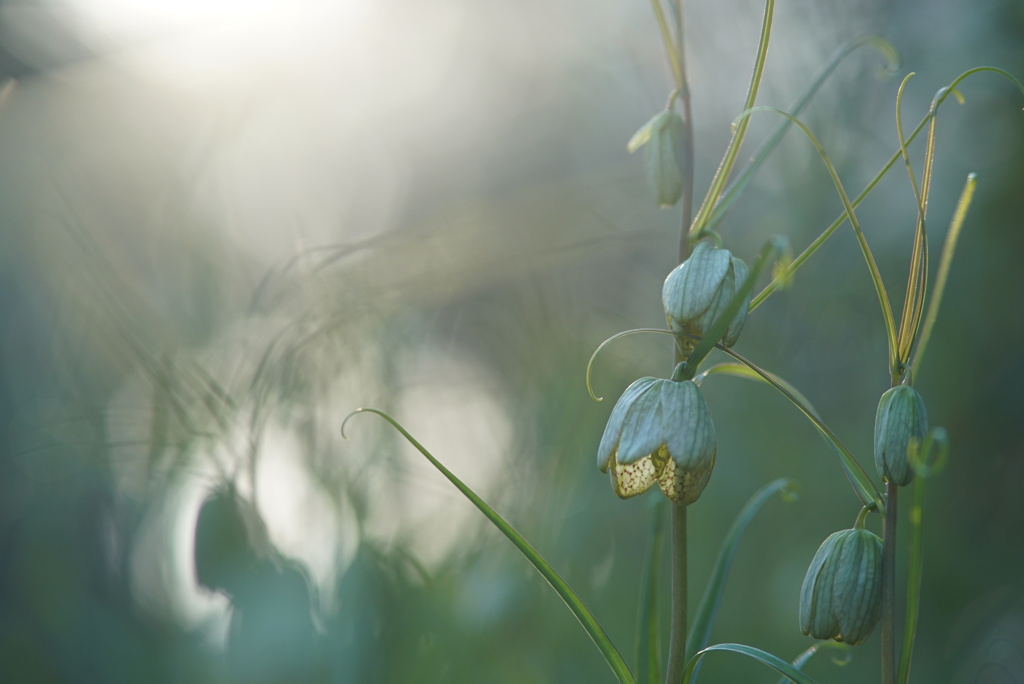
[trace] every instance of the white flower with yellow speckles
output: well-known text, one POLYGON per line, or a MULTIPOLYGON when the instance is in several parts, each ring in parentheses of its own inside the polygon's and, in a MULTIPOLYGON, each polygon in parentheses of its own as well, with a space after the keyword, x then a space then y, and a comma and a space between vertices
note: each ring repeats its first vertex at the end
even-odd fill
POLYGON ((678 381, 645 377, 634 382, 624 392, 613 409, 598 449, 598 466, 602 472, 610 471, 613 489, 620 498, 627 498, 644 492, 657 482, 662 491, 676 504, 687 505, 697 500, 710 477, 716 453, 716 436, 710 413, 698 386, 692 380, 678 381))

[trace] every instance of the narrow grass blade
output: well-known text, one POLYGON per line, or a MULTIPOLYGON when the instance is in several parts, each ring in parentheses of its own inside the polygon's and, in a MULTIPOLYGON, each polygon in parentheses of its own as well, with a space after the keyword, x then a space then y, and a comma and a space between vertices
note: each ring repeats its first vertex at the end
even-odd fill
POLYGON ((922 328, 919 339, 910 364, 915 375, 918 370, 935 322, 962 227, 972 200, 976 185, 976 174, 969 174, 955 209, 951 223, 944 244, 936 277, 935 287, 922 328))
MULTIPOLYGON (((713 374, 722 373, 769 384, 763 377, 749 367, 739 363, 720 363, 705 370, 701 375, 707 376, 713 374)), ((776 374, 764 371, 777 384, 784 388, 795 397, 816 417, 820 419, 820 415, 805 396, 791 384, 776 374)))
MULTIPOLYGON (((345 418, 345 422, 357 413, 372 413, 378 415, 390 424, 487 517, 490 522, 501 531, 538 571, 551 586, 578 620, 597 647, 621 684, 635 684, 635 680, 621 655, 594 616, 575 592, 544 559, 511 525, 441 463, 414 438, 406 429, 387 413, 373 408, 360 408, 345 418)), ((344 436, 344 421, 341 429, 344 436)))
POLYGON ((924 483, 930 477, 938 473, 944 466, 949 454, 948 436, 943 428, 934 428, 919 447, 909 454, 917 476, 913 483, 911 507, 909 512, 910 532, 906 592, 906 608, 903 637, 897 679, 897 684, 908 684, 911 662, 918 622, 923 572, 923 537, 922 528, 924 483))
POLYGON ((733 523, 722 545, 695 616, 686 648, 687 659, 692 658, 695 653, 707 646, 731 566, 740 540, 752 519, 766 502, 777 493, 781 493, 787 500, 795 495, 795 481, 783 477, 760 488, 746 503, 733 523))
POLYGON ((743 112, 739 118, 745 121, 755 112, 762 111, 772 112, 785 118, 798 127, 815 149, 824 164, 845 209, 845 215, 852 227, 868 269, 881 308, 888 341, 889 355, 889 367, 894 378, 898 376, 898 352, 897 331, 890 302, 878 267, 859 222, 856 217, 853 204, 849 198, 831 159, 820 142, 810 129, 801 121, 783 110, 773 107, 759 106, 743 112))
POLYGON ((731 643, 724 643, 708 647, 699 652, 688 662, 684 677, 683 684, 690 684, 695 670, 699 662, 708 652, 721 651, 736 653, 749 657, 759 662, 781 674, 791 682, 798 684, 817 684, 815 680, 803 673, 791 664, 765 651, 747 645, 731 643))
MULTIPOLYGON (((731 356, 748 368, 760 379, 773 387, 794 404, 812 423, 826 442, 833 448, 840 460, 841 465, 856 494, 863 504, 882 512, 886 510, 880 493, 867 473, 849 450, 828 427, 821 419, 811 405, 802 399, 802 395, 795 394, 788 389, 788 383, 784 384, 774 375, 762 369, 731 349, 719 346, 718 349, 731 356)), ((717 372, 731 373, 731 367, 727 365, 717 372)), ((750 378, 749 374, 744 373, 739 376, 750 378)))
MULTIPOLYGON (((708 220, 728 180, 743 142, 749 123, 749 118, 744 118, 734 125, 732 137, 722 160, 714 175, 708 190, 690 229, 690 235, 697 240, 708 231, 708 220)), ((754 107, 764 69, 770 37, 774 10, 774 0, 766 0, 761 32, 751 80, 743 110, 748 110, 754 107)))
MULTIPOLYGON (((721 200, 717 202, 706 225, 707 230, 713 230, 723 218, 753 177, 776 148, 791 125, 788 120, 783 120, 758 148, 740 174, 728 186, 723 193, 721 200)), ((888 41, 876 36, 869 36, 838 50, 818 75, 788 110, 796 117, 810 101, 823 84, 845 58, 861 46, 870 46, 879 52, 886 61, 886 70, 892 72, 898 68, 899 58, 897 51, 888 41)))
MULTIPOLYGON (((938 92, 929 111, 906 139, 905 144, 909 145, 934 117, 940 107, 949 96, 959 92, 955 89, 963 80, 978 73, 991 72, 999 75, 1011 82, 1020 92, 1024 94, 1024 85, 1007 71, 995 67, 983 66, 970 69, 962 73, 947 86, 938 92)), ((751 301, 751 312, 759 306, 802 266, 846 220, 845 209, 792 263, 786 274, 777 278, 770 283, 751 301)), ((851 204, 855 208, 867 197, 901 157, 901 151, 897 150, 856 197, 852 199, 851 204)))
MULTIPOLYGON (((843 660, 837 660, 834 655, 833 662, 839 665, 845 665, 850 659, 850 651, 851 647, 847 644, 830 640, 828 641, 818 641, 804 651, 791 662, 796 669, 800 670, 813 655, 826 649, 841 650, 847 657, 843 660)), ((784 675, 778 682, 778 684, 785 684, 790 680, 784 675)))

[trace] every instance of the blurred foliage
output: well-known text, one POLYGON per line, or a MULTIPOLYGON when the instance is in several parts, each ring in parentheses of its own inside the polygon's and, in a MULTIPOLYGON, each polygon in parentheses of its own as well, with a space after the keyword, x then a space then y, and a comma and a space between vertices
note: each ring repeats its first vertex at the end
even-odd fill
MULTIPOLYGON (((582 375, 592 348, 619 329, 663 324, 658 295, 675 253, 676 215, 652 208, 642 165, 624 150, 629 136, 662 102, 668 81, 646 3, 435 3, 340 4, 204 27, 129 35, 124 23, 75 22, 88 5, 1 3, 3 89, 0 100, 0 680, 15 682, 598 682, 612 677, 570 614, 516 552, 408 448, 374 421, 354 421, 347 443, 337 432, 344 414, 362 404, 389 410, 522 532, 581 594, 624 654, 632 656, 653 497, 618 502, 593 458, 611 402, 588 399, 582 375)), ((999 79, 974 78, 941 114, 930 224, 934 255, 966 172, 978 171, 980 184, 919 383, 933 423, 948 428, 953 449, 949 467, 926 489, 924 600, 912 682, 1024 679, 1024 497, 1024 443, 1017 425, 1024 398, 1022 293, 1024 134, 1019 98, 999 79)), ((821 539, 852 523, 858 508, 833 456, 802 417, 767 387, 717 376, 703 386, 720 435, 716 472, 690 517, 692 595, 697 596, 732 519, 752 491, 777 477, 801 482, 799 503, 766 508, 741 544, 712 640, 744 642, 791 659, 811 644, 796 626, 799 583, 821 539)), ((846 227, 748 322, 737 350, 797 386, 868 467, 874 410, 888 384, 881 321, 857 247, 846 227)), ((987 62, 1024 75, 1024 10, 1013 0, 836 3, 803 0, 780 7, 762 101, 784 107, 837 45, 874 30, 892 40, 917 76, 904 103, 908 118, 922 115, 934 91, 967 68, 987 62)), ((694 2, 692 71, 700 190, 712 172, 745 87, 759 4, 694 2)), ((800 250, 841 210, 830 184, 805 142, 791 135, 721 226, 733 250, 748 260, 768 235, 785 232, 800 250)), ((843 66, 806 114, 849 187, 857 190, 897 146, 892 117, 897 81, 879 81, 867 54, 843 66)), ((916 216, 909 184, 898 168, 858 213, 895 300, 900 296, 916 216)), ((671 343, 637 336, 616 343, 597 363, 595 390, 612 398, 635 377, 669 373, 671 343)), ((820 657, 807 670, 823 681, 877 681, 877 636, 842 670, 820 657)), ((707 681, 774 681, 758 667, 718 654, 702 667, 707 681)))

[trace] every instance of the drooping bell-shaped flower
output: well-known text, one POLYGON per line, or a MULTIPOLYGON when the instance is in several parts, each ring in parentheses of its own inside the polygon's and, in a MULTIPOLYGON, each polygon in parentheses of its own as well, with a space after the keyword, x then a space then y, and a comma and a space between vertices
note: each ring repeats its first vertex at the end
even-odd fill
POLYGON ((854 645, 861 643, 869 636, 881 616, 881 573, 882 539, 862 527, 834 532, 821 544, 810 565, 801 588, 799 619, 802 633, 818 639, 832 639, 854 645))
MULTIPOLYGON (((748 276, 749 269, 742 260, 732 256, 731 252, 705 241, 697 244, 689 258, 673 270, 667 277, 663 286, 663 304, 669 326, 673 331, 703 337, 727 307, 748 276)), ((742 304, 720 341, 727 346, 732 346, 737 340, 747 316, 750 300, 749 295, 742 304)), ((697 343, 693 339, 679 337, 679 344, 682 351, 688 355, 697 343)))
POLYGON ((626 389, 614 407, 599 445, 597 459, 599 470, 610 472, 613 489, 619 497, 626 498, 643 493, 656 482, 667 497, 677 504, 687 505, 697 500, 710 477, 716 455, 716 435, 709 410, 698 386, 691 380, 679 381, 646 377, 634 382, 626 389))
POLYGON ((875 465, 879 476, 899 486, 905 486, 913 480, 914 472, 908 460, 908 450, 911 440, 923 440, 928 431, 928 418, 924 402, 919 393, 908 385, 898 385, 885 392, 881 397, 876 414, 874 446, 875 465))

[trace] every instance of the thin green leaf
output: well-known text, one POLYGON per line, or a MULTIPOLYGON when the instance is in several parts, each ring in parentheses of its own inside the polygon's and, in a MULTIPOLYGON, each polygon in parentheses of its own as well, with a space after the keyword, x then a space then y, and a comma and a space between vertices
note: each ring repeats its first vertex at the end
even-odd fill
MULTIPOLYGON (((858 497, 865 506, 873 507, 880 512, 885 512, 885 506, 880 493, 867 473, 849 450, 825 424, 814 409, 799 394, 795 394, 788 389, 788 383, 783 384, 772 374, 762 369, 731 349, 720 346, 718 348, 752 370, 759 378, 773 387, 794 404, 812 423, 819 433, 837 454, 844 472, 858 497)), ((720 372, 729 372, 728 367, 720 372)))
MULTIPOLYGON (((1009 73, 999 68, 983 66, 971 69, 961 74, 948 86, 938 91, 928 114, 924 117, 906 140, 908 146, 934 117, 938 109, 951 94, 961 98, 956 86, 969 76, 984 72, 994 72, 1006 78, 1024 94, 1024 85, 1009 73)), ((794 260, 785 277, 791 277, 845 221, 847 214, 843 212, 794 260)), ((897 150, 856 197, 850 203, 855 208, 867 197, 901 157, 901 151, 897 150)), ((751 311, 757 308, 772 294, 781 287, 784 277, 779 277, 770 283, 752 300, 751 311)))
POLYGON ((896 122, 900 151, 909 175, 918 210, 917 223, 897 343, 898 364, 893 370, 893 383, 897 381, 902 372, 917 338, 927 291, 929 251, 926 233, 926 217, 934 158, 936 122, 937 118, 933 116, 929 125, 920 190, 919 189, 909 156, 902 126, 902 98, 905 87, 912 74, 908 74, 897 93, 896 122))
MULTIPOLYGON (((708 219, 722 192, 733 168, 749 124, 749 118, 744 118, 733 126, 733 134, 724 156, 712 180, 706 195, 697 213, 689 232, 692 239, 697 240, 708 231, 708 219)), ((743 110, 748 110, 754 107, 765 64, 774 12, 774 0, 766 0, 762 26, 752 76, 743 110)))
POLYGON ((817 684, 815 680, 802 672, 791 664, 765 651, 747 645, 731 643, 724 643, 708 647, 699 652, 688 662, 684 678, 682 684, 689 684, 695 669, 701 658, 709 652, 718 651, 732 652, 747 656, 763 664, 781 674, 790 681, 799 684, 817 684))
POLYGON ((723 542, 695 616, 686 648, 686 656, 688 660, 709 642, 712 629, 731 566, 740 540, 752 519, 766 502, 777 493, 782 493, 784 499, 791 499, 795 494, 795 481, 786 478, 773 481, 759 489, 746 503, 737 516, 723 542))
POLYGON ((661 684, 660 661, 660 648, 658 607, 659 601, 657 580, 664 537, 663 533, 664 505, 662 499, 653 509, 651 538, 647 560, 647 565, 641 589, 640 612, 637 633, 637 684, 661 684))
POLYGON ((373 408, 361 408, 348 415, 342 425, 342 432, 344 436, 344 427, 349 418, 359 413, 372 413, 378 415, 390 424, 437 469, 501 531, 538 571, 551 586, 578 620, 597 647, 621 684, 636 684, 624 660, 604 630, 582 600, 533 547, 503 518, 420 444, 406 429, 387 413, 373 408))
POLYGON ((746 122, 754 112, 766 111, 775 113, 788 119, 802 131, 814 147, 825 165, 845 209, 863 255, 882 310, 889 348, 890 369, 898 366, 897 343, 897 333, 890 303, 878 267, 855 214, 853 206, 830 158, 817 138, 803 122, 779 108, 762 106, 753 108, 742 113, 739 117, 746 122))
MULTIPOLYGON (((705 376, 717 373, 723 373, 769 384, 766 380, 753 370, 739 363, 720 363, 705 370, 701 375, 705 376)), ((783 387, 796 398, 816 417, 820 419, 820 415, 812 405, 809 400, 792 385, 778 375, 765 371, 775 383, 783 387)))
POLYGON ((972 172, 968 176, 953 214, 950 226, 944 244, 936 277, 935 287, 921 331, 918 343, 910 362, 910 366, 915 374, 919 371, 920 364, 934 325, 941 302, 951 265, 964 221, 972 200, 976 185, 976 175, 972 172))
POLYGON ((910 668, 918 621, 923 571, 923 551, 922 528, 924 482, 941 470, 948 455, 949 447, 948 438, 944 429, 935 427, 916 450, 912 448, 909 457, 917 476, 913 482, 912 498, 909 516, 910 528, 910 537, 908 557, 905 624, 897 678, 898 684, 908 684, 910 668), (937 455, 932 457, 933 446, 937 451, 937 455))
MULTIPOLYGON (((850 651, 851 647, 845 643, 828 640, 826 641, 819 641, 813 644, 799 655, 792 661, 792 665, 799 670, 809 661, 811 657, 817 653, 827 649, 840 650, 846 655, 846 659, 841 661, 833 657, 833 662, 839 665, 844 665, 850 660, 850 651)), ((787 677, 783 676, 777 684, 785 684, 789 681, 787 677)))
POLYGON ((908 556, 905 623, 897 679, 897 683, 904 684, 908 681, 913 648, 916 637, 916 630, 919 612, 923 565, 922 532, 922 516, 923 484, 926 478, 916 477, 913 484, 910 512, 910 536, 908 556))
MULTIPOLYGON (((707 223, 705 230, 713 230, 722 220, 753 177, 779 144, 791 125, 790 120, 783 120, 772 133, 758 148, 740 174, 725 190, 721 198, 716 204, 707 223)), ((886 61, 886 70, 892 72, 899 66, 899 55, 890 43, 879 37, 869 36, 838 50, 818 75, 790 108, 792 115, 797 116, 813 97, 827 79, 845 58, 861 46, 870 46, 877 50, 886 61)))
MULTIPOLYGON (((651 5, 657 21, 663 44, 666 50, 667 56, 673 75, 677 90, 681 91, 686 87, 685 80, 681 67, 681 63, 679 57, 679 49, 672 37, 670 29, 661 5, 661 0, 651 0, 651 5)), ((680 41, 683 39, 680 35, 680 41)))

